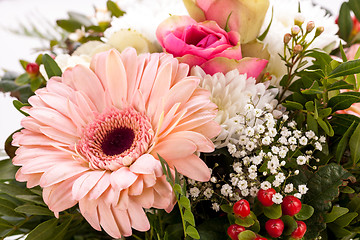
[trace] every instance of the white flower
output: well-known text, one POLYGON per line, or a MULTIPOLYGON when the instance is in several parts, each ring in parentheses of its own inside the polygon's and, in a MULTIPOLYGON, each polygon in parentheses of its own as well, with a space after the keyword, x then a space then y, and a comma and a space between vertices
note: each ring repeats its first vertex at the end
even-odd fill
POLYGON ((315 133, 311 130, 309 132, 308 130, 305 134, 307 138, 311 139, 315 137, 315 133))
POLYGON ((246 164, 246 166, 250 164, 250 158, 247 156, 242 159, 244 164, 245 166, 246 164))
POLYGON ((315 148, 320 151, 322 151, 322 147, 321 143, 317 142, 315 142, 315 148))
POLYGON ((277 130, 274 128, 269 128, 268 131, 270 137, 275 137, 277 134, 277 130))
POLYGON ((288 126, 292 128, 295 128, 297 124, 296 123, 295 121, 292 121, 288 123, 288 126))
POLYGON ((299 173, 299 170, 295 170, 294 173, 296 175, 300 174, 299 173))
POLYGON ((232 156, 237 150, 236 145, 229 143, 228 142, 227 147, 229 152, 232 156))
POLYGON ((285 178, 286 178, 284 174, 285 173, 279 172, 281 173, 278 173, 275 177, 276 180, 282 183, 283 181, 284 183, 285 178))
POLYGON ((267 136, 262 139, 262 143, 265 145, 267 145, 271 144, 271 138, 268 136, 267 136))
POLYGON ((255 127, 257 133, 261 134, 265 132, 265 127, 262 125, 257 125, 256 128, 255 127))
POLYGON ((212 189, 208 188, 206 188, 203 194, 204 194, 205 197, 209 199, 212 197, 213 193, 212 194, 212 189))
POLYGON ((297 144, 297 141, 295 137, 290 137, 288 140, 289 144, 292 144, 293 145, 297 144))
POLYGON ((262 161, 262 157, 259 156, 261 155, 257 156, 251 158, 251 162, 256 165, 259 165, 262 161))
POLYGON ((295 193, 294 196, 295 197, 299 199, 301 199, 302 196, 301 193, 295 193))
MULTIPOLYGON (((254 110, 255 117, 260 117, 262 115, 263 111, 260 109, 257 108, 255 109, 254 110)), ((265 105, 264 107, 266 108, 265 105)))
POLYGON ((266 122, 266 126, 269 128, 274 128, 276 122, 273 120, 269 120, 266 122))
POLYGON ((307 186, 305 185, 299 185, 298 187, 298 191, 302 194, 306 194, 308 190, 307 186))
POLYGON ((235 186, 238 184, 239 179, 236 177, 232 177, 231 179, 231 183, 234 187, 235 186))
POLYGON ((284 145, 288 145, 288 142, 285 136, 281 136, 278 140, 278 142, 284 145))
POLYGON ((254 142, 250 141, 252 142, 248 142, 246 145, 246 150, 250 151, 249 152, 253 151, 256 146, 254 142))
POLYGON ((289 185, 288 183, 285 187, 284 192, 287 193, 291 193, 293 190, 293 185, 291 182, 289 185))
POLYGON ((245 197, 249 195, 249 189, 245 189, 241 190, 242 197, 243 195, 245 197))
POLYGON ((319 140, 321 143, 325 143, 326 141, 326 137, 324 136, 320 136, 319 140))
POLYGON ((280 158, 285 158, 287 154, 288 151, 281 149, 283 150, 280 150, 278 155, 279 155, 280 158))
POLYGON ((285 121, 289 118, 287 114, 284 114, 282 117, 283 120, 285 121))
POLYGON ((272 201, 276 204, 281 204, 283 199, 283 196, 279 193, 275 193, 272 197, 272 201))
POLYGON ((263 181, 265 182, 262 182, 260 187, 262 188, 260 189, 267 190, 270 188, 271 188, 271 183, 267 181, 263 181))
POLYGON ((212 183, 216 183, 217 181, 216 176, 215 178, 214 176, 210 178, 210 180, 212 183))
MULTIPOLYGON (((324 26, 324 32, 314 40, 308 49, 320 48, 321 49, 330 46, 329 51, 339 46, 340 39, 336 33, 339 31, 338 26, 335 22, 336 16, 333 16, 327 13, 325 9, 318 5, 314 5, 312 0, 304 0, 300 1, 296 0, 271 0, 262 28, 260 32, 264 32, 272 18, 272 23, 266 37, 263 41, 267 47, 270 54, 270 59, 266 70, 272 75, 274 75, 272 83, 278 85, 283 75, 287 74, 287 69, 285 65, 278 54, 283 55, 283 38, 284 34, 288 33, 293 25, 295 17, 297 16, 300 2, 301 13, 303 14, 305 21, 304 26, 306 27, 307 22, 314 21, 316 27, 320 26, 324 26), (274 12, 272 13, 272 8, 274 12)), ((314 30, 306 36, 306 41, 309 42, 314 38, 315 30, 314 30)))
POLYGON ((257 173, 255 172, 253 172, 249 174, 249 178, 252 179, 256 179, 257 175, 257 173))
POLYGON ((277 180, 274 180, 272 183, 273 186, 275 187, 279 187, 281 184, 281 182, 277 180))
POLYGON ((257 170, 257 166, 255 165, 251 165, 248 169, 249 173, 256 172, 257 170))
POLYGON ((298 165, 302 165, 306 164, 307 160, 308 159, 304 156, 298 156, 297 159, 297 163, 298 165))
POLYGON ((231 193, 232 195, 233 190, 232 192, 232 187, 228 184, 224 184, 221 189, 221 194, 226 197, 230 195, 231 193))
MULTIPOLYGON (((238 139, 239 137, 236 130, 238 123, 234 123, 231 119, 239 115, 248 118, 245 126, 253 128, 257 125, 255 116, 250 112, 248 113, 247 108, 255 108, 251 103, 256 103, 256 109, 265 110, 265 104, 274 100, 278 91, 276 88, 272 89, 267 89, 267 86, 263 83, 256 83, 255 78, 250 77, 248 78, 246 74, 240 74, 236 69, 224 74, 220 72, 213 75, 206 74, 200 67, 197 66, 191 69, 191 75, 196 76, 200 78, 200 87, 208 90, 211 92, 210 99, 219 107, 215 121, 221 125, 222 129, 221 133, 217 137, 213 139, 216 148, 221 148, 227 145, 230 139, 238 139)), ((249 136, 253 135, 249 132, 249 136)))
POLYGON ((304 136, 300 138, 299 141, 300 145, 304 145, 303 146, 307 145, 308 141, 308 139, 304 136))
POLYGON ((278 154, 280 150, 277 146, 273 146, 272 145, 271 150, 274 154, 278 154))
POLYGON ((250 190, 250 194, 252 197, 256 197, 259 190, 259 189, 255 187, 251 187, 250 190))
POLYGON ((290 149, 291 151, 295 151, 297 149, 297 145, 290 145, 290 149))
POLYGON ((220 209, 220 205, 217 203, 212 203, 212 209, 216 211, 217 213, 220 209))
POLYGON ((192 179, 188 178, 187 182, 188 180, 188 184, 193 185, 195 185, 196 181, 192 179))
POLYGON ((237 183, 239 184, 237 185, 240 190, 243 190, 247 188, 248 186, 248 184, 246 180, 241 180, 237 183))
POLYGON ((245 133, 247 136, 251 136, 250 137, 254 135, 255 132, 253 128, 252 127, 248 127, 245 129, 245 133))
POLYGON ((194 188, 190 188, 190 193, 191 197, 195 198, 199 196, 200 192, 200 190, 196 187, 192 187, 194 188))
POLYGON ((245 135, 241 135, 239 138, 239 144, 243 146, 245 146, 249 141, 249 137, 248 139, 245 135))
POLYGON ((283 127, 281 130, 280 135, 284 137, 288 137, 291 136, 291 130, 290 132, 287 128, 283 127))

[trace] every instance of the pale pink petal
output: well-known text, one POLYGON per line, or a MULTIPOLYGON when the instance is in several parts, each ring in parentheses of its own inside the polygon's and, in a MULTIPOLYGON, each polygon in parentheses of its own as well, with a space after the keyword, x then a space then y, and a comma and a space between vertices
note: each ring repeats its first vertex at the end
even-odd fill
POLYGON ((162 157, 167 161, 172 159, 185 158, 191 155, 195 152, 197 148, 195 144, 193 142, 186 139, 170 139, 168 140, 163 140, 158 144, 155 147, 152 152, 153 156, 157 156, 157 154, 158 154, 162 157))
POLYGON ((85 197, 88 193, 99 181, 103 176, 105 173, 105 171, 92 171, 84 174, 75 181, 72 188, 72 194, 74 199, 79 200, 85 197))
POLYGON ((58 130, 54 128, 48 127, 40 127, 40 129, 41 133, 42 133, 48 137, 56 141, 70 145, 74 144, 75 143, 79 140, 79 137, 67 134, 58 130))
POLYGON ((179 173, 180 173, 192 179, 203 182, 209 181, 210 177, 211 176, 210 171, 206 164, 198 157, 195 155, 191 155, 187 157, 172 160, 168 161, 175 166, 179 173))
MULTIPOLYGON (((113 214, 116 221, 116 223, 119 229, 121 234, 127 237, 131 236, 132 235, 132 231, 131 224, 129 216, 128 211, 124 210, 119 210, 118 208, 111 206, 111 209, 113 214)), ((140 218, 139 220, 141 220, 140 218)))
POLYGON ((129 189, 129 193, 127 194, 132 195, 141 195, 143 191, 144 187, 144 183, 141 175, 140 175, 135 182, 131 185, 129 189))
POLYGON ((179 132, 173 133, 167 136, 164 140, 165 141, 169 139, 175 139, 173 140, 180 139, 187 139, 193 142, 197 147, 197 151, 204 152, 213 152, 214 150, 214 145, 210 139, 205 137, 205 136, 197 132, 191 131, 183 131, 179 132))
POLYGON ((155 200, 154 197, 154 189, 152 188, 145 188, 142 193, 141 195, 137 196, 132 196, 131 199, 132 199, 138 203, 138 204, 144 208, 151 208, 153 205, 155 200))
POLYGON ((98 200, 93 200, 86 198, 84 198, 80 200, 79 203, 80 212, 93 228, 99 231, 101 231, 100 223, 97 206, 98 206, 97 201, 98 200))
POLYGON ((122 167, 116 171, 112 172, 110 180, 112 186, 121 189, 125 189, 131 186, 136 180, 138 176, 129 170, 130 169, 126 167, 122 167))
POLYGON ((162 171, 161 165, 159 161, 160 160, 155 159, 152 155, 148 154, 144 154, 135 161, 129 168, 131 172, 139 174, 151 174, 157 172, 162 171))
POLYGON ((105 172, 105 173, 102 177, 92 189, 89 193, 89 199, 98 199, 110 186, 110 179, 111 173, 109 172, 105 172))
POLYGON ((66 163, 59 165, 61 164, 52 167, 46 170, 46 171, 43 175, 40 182, 40 186, 44 188, 60 182, 76 175, 90 170, 89 169, 88 167, 82 166, 78 163, 74 161, 72 164, 66 163))
POLYGON ((131 224, 133 228, 139 231, 148 231, 150 228, 150 224, 144 211, 141 206, 140 206, 132 201, 130 201, 129 204, 128 212, 130 219, 131 224))
POLYGON ((111 207, 101 199, 99 199, 98 202, 98 207, 100 222, 101 227, 112 237, 115 238, 119 238, 121 237, 121 233, 119 228, 116 222, 114 215, 112 211, 112 207, 111 207))

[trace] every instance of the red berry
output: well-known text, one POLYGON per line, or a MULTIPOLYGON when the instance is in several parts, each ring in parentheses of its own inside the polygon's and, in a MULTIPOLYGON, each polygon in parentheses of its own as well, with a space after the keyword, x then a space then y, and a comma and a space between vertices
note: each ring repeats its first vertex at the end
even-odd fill
POLYGON ((273 195, 276 193, 276 190, 272 188, 270 188, 266 190, 260 189, 257 195, 258 200, 262 203, 263 206, 268 207, 273 205, 275 203, 272 200, 273 195))
POLYGON ((26 72, 31 75, 36 76, 39 72, 39 65, 35 63, 28 63, 26 66, 26 72))
POLYGON ((281 203, 282 211, 283 215, 286 215, 293 216, 299 212, 300 212, 302 206, 301 201, 297 198, 293 196, 286 196, 283 200, 282 205, 281 203))
POLYGON ((233 224, 229 226, 227 230, 227 233, 232 240, 236 240, 238 239, 238 235, 242 232, 245 231, 245 228, 242 226, 235 224, 233 224))
POLYGON ((238 201, 234 204, 233 209, 234 213, 239 216, 243 218, 247 217, 250 213, 250 206, 248 201, 244 199, 238 201))
POLYGON ((306 224, 302 221, 296 221, 297 223, 297 228, 292 232, 291 237, 296 238, 294 239, 299 239, 303 238, 304 234, 305 234, 307 229, 306 224))
POLYGON ((269 235, 274 238, 280 237, 284 229, 284 224, 282 220, 280 219, 269 219, 265 224, 265 228, 269 235))

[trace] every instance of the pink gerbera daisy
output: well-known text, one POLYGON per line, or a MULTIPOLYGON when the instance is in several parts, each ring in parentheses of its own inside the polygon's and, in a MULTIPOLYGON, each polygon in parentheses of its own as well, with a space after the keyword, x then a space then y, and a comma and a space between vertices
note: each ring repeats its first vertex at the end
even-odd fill
POLYGON ((198 77, 188 77, 188 66, 180 63, 169 54, 148 54, 137 56, 135 50, 128 48, 120 54, 114 50, 98 54, 92 60, 90 69, 80 65, 67 69, 61 77, 54 77, 49 80, 46 87, 37 91, 35 96, 28 99, 32 107, 23 109, 30 115, 22 120, 23 130, 14 135, 13 145, 20 146, 13 161, 15 165, 21 166, 16 176, 17 181, 26 181, 29 188, 39 185, 43 188, 43 200, 56 215, 78 203, 81 213, 96 231, 103 229, 113 237, 130 236, 133 228, 140 231, 147 231, 150 226, 143 208, 158 208, 170 211, 174 204, 174 194, 163 173, 157 154, 163 157, 172 168, 176 167, 179 172, 190 178, 201 181, 207 181, 211 175, 206 165, 195 153, 213 151, 214 147, 210 139, 219 133, 220 128, 213 120, 216 114, 216 107, 209 99, 209 94, 206 90, 198 88, 199 81, 198 77))

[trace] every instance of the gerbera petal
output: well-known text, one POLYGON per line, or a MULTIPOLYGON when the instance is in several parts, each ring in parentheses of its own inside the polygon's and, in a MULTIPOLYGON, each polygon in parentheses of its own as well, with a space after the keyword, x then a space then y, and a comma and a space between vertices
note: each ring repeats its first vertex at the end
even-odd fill
POLYGON ((166 160, 185 158, 194 153, 197 149, 196 145, 193 142, 186 139, 167 139, 169 140, 165 140, 161 141, 158 145, 157 144, 151 153, 155 156, 158 154, 166 160))
POLYGON ((144 211, 141 206, 140 206, 132 201, 130 201, 129 204, 128 213, 130 218, 131 224, 133 228, 139 231, 148 231, 150 228, 150 224, 144 211))
POLYGON ((99 218, 98 211, 97 207, 98 208, 97 200, 87 199, 89 198, 84 198, 80 200, 79 203, 80 212, 93 228, 99 231, 101 231, 100 223, 99 218))
POLYGON ((129 170, 129 168, 125 167, 123 167, 113 172, 110 179, 111 183, 112 186, 121 189, 125 189, 131 186, 136 180, 138 176, 129 170))
POLYGON ((200 158, 195 155, 191 155, 187 157, 172 160, 169 160, 170 163, 175 166, 179 173, 180 173, 192 179, 203 182, 208 181, 209 181, 210 177, 211 176, 210 171, 206 164, 200 158))
POLYGON ((105 173, 105 171, 92 171, 84 174, 75 181, 73 185, 72 190, 73 198, 77 200, 79 200, 85 197, 91 189, 95 186, 105 173))
POLYGON ((89 199, 97 199, 109 188, 110 184, 110 179, 111 173, 109 172, 105 172, 105 173, 100 179, 94 187, 89 193, 89 199))
POLYGON ((40 181, 40 185, 43 187, 47 187, 72 177, 80 173, 82 173, 86 171, 89 171, 89 168, 83 166, 76 162, 72 162, 74 163, 68 163, 56 165, 46 170, 46 171, 43 175, 40 181))
POLYGON ((139 174, 150 174, 155 173, 162 172, 161 164, 160 164, 159 160, 155 159, 152 155, 148 154, 144 154, 135 161, 129 168, 131 172, 139 174))

